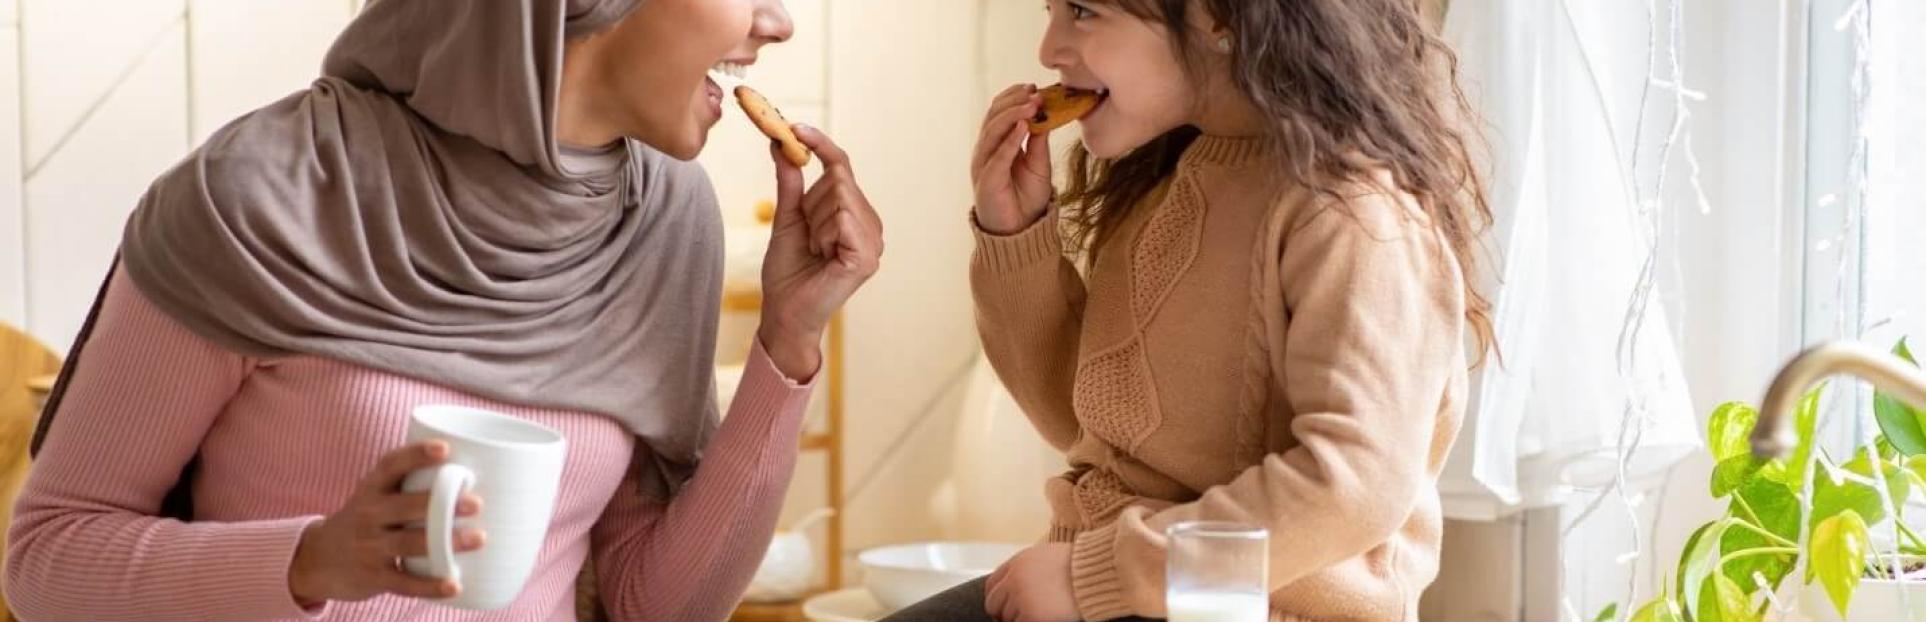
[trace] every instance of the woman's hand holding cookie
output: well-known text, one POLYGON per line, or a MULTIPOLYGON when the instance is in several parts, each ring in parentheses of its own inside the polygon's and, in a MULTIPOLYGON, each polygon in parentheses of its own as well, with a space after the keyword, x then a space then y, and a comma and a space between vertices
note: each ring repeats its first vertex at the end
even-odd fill
POLYGON ((833 314, 878 270, 884 245, 882 221, 858 184, 847 153, 823 133, 809 126, 794 125, 793 135, 823 162, 823 174, 805 193, 803 171, 784 152, 781 144, 771 144, 771 155, 777 170, 777 207, 771 240, 763 268, 764 305, 759 337, 774 363, 790 378, 803 379, 813 376, 820 364, 820 341, 833 314))
POLYGON ((992 235, 1014 235, 1034 225, 1047 211, 1054 191, 1048 133, 1031 134, 1030 123, 1042 106, 1042 99, 1034 85, 1020 84, 1005 90, 994 99, 986 116, 972 160, 972 177, 975 194, 975 215, 979 227, 992 235))

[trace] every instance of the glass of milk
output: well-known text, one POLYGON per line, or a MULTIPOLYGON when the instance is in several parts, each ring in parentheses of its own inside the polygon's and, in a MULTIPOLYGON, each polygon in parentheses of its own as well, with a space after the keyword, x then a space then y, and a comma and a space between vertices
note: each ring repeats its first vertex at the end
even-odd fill
POLYGON ((1262 528, 1222 522, 1185 522, 1168 527, 1167 590, 1168 622, 1265 622, 1269 621, 1268 576, 1268 531, 1262 528))

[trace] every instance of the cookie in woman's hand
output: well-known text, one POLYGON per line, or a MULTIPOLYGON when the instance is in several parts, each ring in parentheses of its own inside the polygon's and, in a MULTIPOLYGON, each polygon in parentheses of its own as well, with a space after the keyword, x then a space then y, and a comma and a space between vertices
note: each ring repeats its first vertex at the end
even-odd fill
POLYGON ((1042 89, 1039 93, 1042 97, 1042 103, 1036 115, 1029 122, 1029 130, 1032 135, 1045 134, 1084 117, 1093 111, 1104 97, 1097 91, 1075 88, 1059 84, 1042 89))
POLYGON ((761 132, 779 144, 782 153, 789 162, 800 168, 806 166, 811 161, 811 154, 808 148, 798 139, 791 125, 768 99, 758 92, 747 86, 737 86, 734 90, 735 97, 743 111, 761 132))

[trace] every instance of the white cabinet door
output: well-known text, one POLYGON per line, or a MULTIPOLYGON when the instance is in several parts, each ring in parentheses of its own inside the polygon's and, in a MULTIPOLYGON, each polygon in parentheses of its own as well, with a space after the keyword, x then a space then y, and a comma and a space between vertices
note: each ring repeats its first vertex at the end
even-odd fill
MULTIPOLYGON (((155 54, 161 54, 170 37, 176 38, 184 18, 185 0, 22 0, 20 4, 24 79, 25 157, 29 167, 41 161, 90 114, 110 91, 127 79, 136 65, 142 65, 155 54)), ((172 57, 180 65, 178 47, 172 57)))
POLYGON ((117 247, 125 220, 150 182, 187 152, 188 128, 185 25, 179 1, 133 0, 102 7, 100 2, 77 3, 66 0, 29 0, 23 5, 24 129, 27 147, 25 194, 27 279, 25 289, 30 332, 58 350, 65 350, 77 331, 117 247))
POLYGON ((27 324, 25 296, 25 224, 21 193, 20 128, 19 32, 14 3, 5 1, 0 7, 5 12, 0 14, 0 322, 22 328, 27 324))
POLYGON ((321 62, 337 34, 349 22, 353 9, 349 0, 189 0, 191 33, 189 41, 193 142, 197 144, 216 129, 239 116, 305 88, 320 74, 321 62))

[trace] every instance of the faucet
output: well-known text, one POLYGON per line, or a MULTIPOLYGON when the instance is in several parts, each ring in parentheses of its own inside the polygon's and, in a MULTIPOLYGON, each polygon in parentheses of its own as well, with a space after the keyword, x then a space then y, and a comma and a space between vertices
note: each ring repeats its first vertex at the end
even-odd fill
POLYGON ((1810 348, 1793 359, 1776 376, 1767 393, 1750 441, 1754 455, 1764 458, 1782 457, 1796 445, 1796 437, 1790 415, 1805 392, 1820 381, 1835 374, 1846 374, 1866 380, 1876 388, 1913 405, 1926 407, 1926 374, 1896 356, 1853 342, 1833 342, 1810 348))

